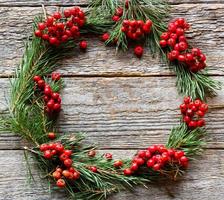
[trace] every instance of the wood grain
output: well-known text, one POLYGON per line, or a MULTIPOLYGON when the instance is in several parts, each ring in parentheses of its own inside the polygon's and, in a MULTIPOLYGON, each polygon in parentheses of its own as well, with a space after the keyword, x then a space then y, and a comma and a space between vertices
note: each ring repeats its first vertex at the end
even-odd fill
MULTIPOLYGON (((63 110, 60 114, 59 123, 58 125, 60 132, 77 132, 81 131, 86 132, 87 140, 97 144, 102 149, 117 148, 122 149, 129 148, 140 148, 155 143, 165 143, 172 127, 178 124, 179 118, 179 111, 178 107, 183 99, 177 94, 175 86, 175 77, 142 77, 104 78, 100 77, 96 78, 65 78, 66 87, 62 92, 63 106, 63 110)), ((223 123, 224 119, 224 109, 211 109, 206 119, 207 120, 209 136, 209 147, 216 148, 224 148, 224 139, 223 135, 224 129, 223 123)), ((0 139, 0 148, 6 149, 19 148, 22 142, 11 135, 8 139, 8 134, 4 134, 0 139)), ((209 101, 209 105, 224 105, 224 90, 219 92, 219 96, 209 101)), ((7 79, 0 79, 0 87, 7 88, 9 84, 7 79)), ((7 106, 1 105, 2 113, 6 110, 7 106)), ((5 99, 1 94, 0 101, 5 99)), ((218 79, 223 81, 223 78, 218 79)))
MULTIPOLYGON (((34 1, 30 0, 1 0, 0 3, 1 6, 11 6, 9 7, 16 6, 40 6, 41 4, 48 5, 61 5, 70 6, 77 5, 84 6, 88 5, 89 0, 66 0, 62 1, 56 0, 38 0, 34 1)), ((180 0, 168 0, 168 1, 171 5, 193 3, 204 3, 208 4, 223 3, 223 1, 221 0, 185 0, 184 2, 180 0)))
MULTIPOLYGON (((116 55, 114 47, 104 47, 104 44, 97 38, 88 38, 89 46, 87 53, 74 52, 74 57, 67 60, 63 60, 59 66, 59 70, 62 74, 75 76, 80 75, 103 76, 140 76, 163 75, 170 75, 171 73, 167 66, 159 62, 159 60, 151 57, 147 51, 141 60, 137 59, 133 54, 133 48, 127 53, 116 55)), ((224 67, 222 63, 224 63, 224 45, 223 40, 224 24, 224 4, 186 4, 182 5, 176 5, 172 6, 172 17, 183 16, 193 25, 189 36, 195 44, 202 48, 207 55, 208 63, 210 67, 210 74, 217 75, 224 74, 224 67)), ((0 76, 9 76, 13 74, 15 67, 20 61, 24 48, 24 40, 31 34, 31 25, 34 15, 42 12, 41 7, 0 7, 0 18, 2 19, 0 33, 0 48, 2 52, 0 56, 0 76)), ((55 7, 48 7, 47 10, 55 10, 55 7)))
MULTIPOLYGON (((180 181, 173 183, 168 182, 155 185, 148 185, 149 189, 137 188, 134 193, 127 192, 123 192, 115 195, 108 199, 113 200, 130 199, 135 200, 139 199, 144 200, 148 199, 159 200, 190 200, 194 199, 201 200, 212 200, 210 199, 222 200, 224 193, 223 189, 224 173, 224 150, 207 150, 204 156, 197 159, 200 159, 191 163, 191 166, 188 172, 180 181), (168 191, 174 196, 173 198, 168 195, 168 191)), ((55 199, 53 200, 66 199, 63 193, 55 192, 54 191, 51 196, 48 192, 48 186, 44 180, 40 180, 38 175, 39 171, 35 165, 31 165, 33 174, 36 181, 34 184, 28 185, 26 174, 27 172, 23 155, 23 151, 17 150, 13 150, 11 151, 0 151, 0 161, 1 165, 0 178, 0 200, 10 200, 14 199, 21 200, 32 200, 36 199, 41 200, 55 199)), ((115 158, 128 157, 133 155, 135 151, 111 151, 115 158)))
MULTIPOLYGON (((132 47, 128 53, 116 55, 113 47, 104 47, 97 37, 88 37, 89 48, 85 54, 77 51, 71 59, 63 60, 58 69, 65 77, 66 88, 62 91, 63 101, 63 110, 60 115, 58 126, 60 132, 71 132, 82 131, 86 132, 86 143, 95 143, 101 148, 100 152, 110 152, 114 153, 115 158, 132 156, 136 149, 144 147, 154 143, 165 143, 171 128, 178 123, 179 112, 178 106, 183 98, 177 95, 175 84, 175 78, 168 68, 157 59, 153 58, 146 52, 140 61, 133 56, 132 47)), ((136 188, 135 193, 125 192, 112 196, 110 200, 122 200, 126 199, 139 200, 146 200, 150 199, 157 200, 190 200, 194 199, 201 200, 222 200, 224 196, 223 186, 224 178, 224 90, 221 90, 218 97, 208 101, 210 106, 222 106, 222 109, 210 109, 206 119, 209 134, 207 138, 208 144, 204 156, 193 162, 187 174, 177 183, 166 182, 155 185, 150 185, 148 189, 136 188)), ((34 15, 42 13, 41 4, 45 4, 49 12, 56 10, 55 5, 66 6, 80 5, 86 7, 88 0, 66 0, 62 1, 56 0, 0 0, 0 17, 1 21, 0 32, 0 114, 6 114, 9 83, 7 77, 12 75, 16 66, 20 61, 24 48, 24 42, 30 35, 32 22, 34 15)), ((202 49, 207 55, 211 75, 224 83, 224 33, 224 0, 168 0, 172 5, 171 17, 184 17, 191 23, 192 28, 188 35, 192 42, 202 49)), ((31 164, 36 182, 30 185, 27 183, 26 166, 23 155, 22 147, 28 144, 12 133, 0 134, 0 200, 53 200, 66 199, 63 192, 48 194, 48 184, 38 176, 39 172, 35 165, 31 164)))

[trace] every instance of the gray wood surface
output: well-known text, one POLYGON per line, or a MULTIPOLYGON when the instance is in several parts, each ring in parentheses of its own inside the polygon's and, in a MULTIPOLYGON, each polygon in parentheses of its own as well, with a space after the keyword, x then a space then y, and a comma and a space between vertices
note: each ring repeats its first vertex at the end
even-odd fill
MULTIPOLYGON (((62 91, 63 101, 63 108, 58 125, 61 132, 85 131, 87 136, 86 142, 96 143, 104 151, 114 153, 115 157, 131 156, 136 150, 154 143, 164 143, 167 139, 170 130, 178 121, 179 113, 178 106, 182 99, 176 92, 175 83, 175 77, 166 66, 146 53, 142 60, 136 59, 131 52, 114 56, 114 47, 105 47, 98 39, 89 37, 89 49, 86 53, 74 52, 74 57, 61 63, 58 69, 65 77, 66 88, 62 91)), ((148 189, 137 188, 135 193, 125 192, 112 196, 112 200, 137 199, 141 200, 152 199, 169 200, 174 199, 179 200, 209 200, 213 199, 220 200, 224 199, 224 124, 224 109, 215 109, 216 105, 224 107, 224 90, 222 90, 216 98, 208 100, 211 107, 206 119, 209 134, 207 138, 208 144, 204 155, 192 163, 186 175, 176 183, 161 183, 155 186, 150 184, 148 189)), ((1 21, 0 30, 0 113, 6 113, 7 92, 9 88, 9 82, 7 77, 11 76, 22 55, 24 46, 23 41, 31 34, 31 23, 34 15, 42 12, 40 5, 44 3, 49 11, 57 9, 53 5, 87 5, 87 0, 63 1, 49 0, 51 1, 0 0, 0 17, 1 21)), ((189 36, 208 56, 208 63, 211 67, 209 73, 218 80, 224 82, 224 42, 224 1, 202 0, 169 0, 172 5, 172 16, 185 16, 192 26, 189 36)), ((30 186, 27 182, 26 167, 23 155, 22 147, 27 145, 25 141, 11 133, 0 134, 0 200, 28 200, 67 199, 59 192, 52 194, 48 194, 48 185, 38 177, 38 169, 32 165, 36 183, 30 186)))

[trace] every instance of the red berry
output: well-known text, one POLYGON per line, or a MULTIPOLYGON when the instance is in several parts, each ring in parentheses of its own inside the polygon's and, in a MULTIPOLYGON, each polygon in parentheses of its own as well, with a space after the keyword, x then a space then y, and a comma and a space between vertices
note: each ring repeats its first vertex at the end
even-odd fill
POLYGON ((134 163, 131 164, 130 169, 131 171, 135 171, 138 170, 138 164, 134 162, 134 163))
POLYGON ((92 166, 89 168, 92 172, 97 173, 98 169, 96 168, 98 167, 92 166))
POLYGON ((61 161, 64 161, 69 158, 69 156, 63 153, 62 153, 59 158, 60 158, 61 161))
POLYGON ((128 169, 124 169, 123 172, 125 176, 129 176, 132 175, 133 172, 132 172, 130 168, 126 168, 128 169))
POLYGON ((203 102, 199 108, 202 112, 207 112, 208 108, 208 105, 204 103, 203 102))
POLYGON ((168 26, 168 31, 172 33, 175 33, 177 28, 175 24, 174 23, 170 23, 168 26))
POLYGON ((161 40, 160 42, 160 46, 164 48, 165 47, 167 46, 167 41, 165 40, 161 40))
POLYGON ((72 167, 71 166, 68 170, 69 172, 74 173, 76 170, 72 167))
POLYGON ((139 157, 144 159, 146 155, 146 152, 144 150, 140 150, 140 152, 139 150, 137 154, 138 156, 139 157))
POLYGON ((171 39, 168 39, 167 43, 170 47, 174 47, 176 43, 176 42, 173 38, 169 38, 171 39))
POLYGON ((87 41, 83 40, 82 42, 81 40, 79 44, 80 48, 80 49, 85 50, 87 47, 87 41))
POLYGON ((148 150, 153 154, 157 149, 158 148, 154 145, 149 147, 148 146, 148 150))
POLYGON ((34 34, 35 34, 36 37, 41 37, 42 35, 42 34, 41 30, 36 30, 34 34))
POLYGON ((148 19, 145 23, 145 25, 147 25, 151 27, 152 25, 152 21, 148 19))
POLYGON ((49 35, 47 34, 43 34, 42 37, 43 40, 49 40, 49 35))
POLYGON ((200 110, 197 112, 197 115, 200 117, 204 117, 205 114, 206 113, 200 110))
POLYGON ((183 156, 180 158, 180 162, 183 163, 188 162, 188 158, 186 156, 183 156))
POLYGON ((135 162, 140 166, 144 164, 145 163, 144 159, 137 157, 135 157, 132 162, 134 163, 135 162))
POLYGON ((53 25, 54 21, 54 18, 52 16, 48 16, 46 22, 46 23, 48 27, 53 25))
POLYGON ((52 45, 58 45, 59 43, 58 39, 55 37, 50 37, 49 39, 49 43, 52 45))
POLYGON ((60 19, 61 18, 61 14, 59 12, 55 12, 53 15, 54 18, 56 19, 60 19))
POLYGON ((41 80, 41 77, 39 76, 34 76, 33 79, 36 83, 37 82, 41 80))
POLYGON ((64 177, 69 179, 73 178, 73 173, 72 173, 67 170, 63 170, 62 174, 63 174, 64 177))
POLYGON ((200 54, 200 60, 203 62, 207 61, 206 60, 206 56, 204 54, 200 54))
POLYGON ((45 87, 44 92, 45 95, 50 97, 52 95, 52 91, 50 87, 45 87))
POLYGON ((73 179, 76 180, 80 178, 80 173, 77 171, 76 170, 73 174, 73 179))
POLYGON ((184 103, 187 104, 189 104, 191 102, 191 98, 189 97, 185 97, 184 99, 184 103))
POLYGON ((180 35, 182 36, 179 36, 178 40, 180 41, 178 42, 186 42, 187 40, 185 36, 184 35, 180 35))
POLYGON ((116 15, 115 14, 112 18, 113 21, 118 22, 120 19, 120 17, 116 15))
POLYGON ((91 157, 95 157, 96 153, 96 151, 95 150, 91 150, 88 152, 88 156, 91 157))
POLYGON ((48 145, 46 144, 41 144, 40 147, 40 151, 43 151, 41 152, 48 150, 48 145))
POLYGON ((71 159, 67 159, 65 160, 64 161, 64 165, 68 168, 72 166, 73 161, 71 159))
POLYGON ((102 41, 104 41, 104 42, 108 40, 110 38, 110 34, 108 33, 104 33, 102 36, 102 41))
POLYGON ((57 144, 55 148, 58 152, 62 153, 64 150, 64 146, 61 144, 57 144))
POLYGON ((201 100, 198 99, 194 101, 194 103, 196 107, 200 107, 202 103, 201 100))
POLYGON ((118 160, 114 162, 114 166, 115 168, 119 168, 123 166, 123 162, 120 160, 118 160))
POLYGON ((47 104, 47 108, 51 110, 54 108, 54 100, 52 99, 50 99, 47 104))
POLYGON ((193 48, 192 50, 192 54, 195 56, 200 56, 201 52, 202 51, 198 48, 193 48))
POLYGON ((64 16, 67 18, 71 17, 71 13, 69 9, 65 9, 64 12, 64 16))
POLYGON ((197 126, 197 121, 193 121, 193 120, 189 122, 188 126, 191 128, 196 128, 197 126))
POLYGON ((178 61, 183 62, 185 62, 185 55, 179 55, 178 57, 178 61))
POLYGON ((68 156, 69 158, 72 154, 72 151, 70 150, 64 150, 63 153, 64 154, 68 156))
POLYGON ((185 155, 186 154, 182 151, 176 151, 174 155, 176 159, 178 159, 185 155))
POLYGON ((145 24, 145 26, 144 24, 142 28, 144 32, 145 33, 150 33, 151 29, 151 26, 145 24))
POLYGON ((56 102, 53 106, 53 109, 55 112, 59 112, 61 109, 61 104, 57 103, 56 102))
POLYGON ((162 33, 163 34, 159 37, 163 40, 168 40, 170 35, 170 33, 166 32, 162 33))
POLYGON ((50 150, 46 150, 45 152, 44 150, 44 158, 49 159, 51 159, 52 155, 50 150))
POLYGON ((185 57, 187 62, 190 62, 194 60, 194 58, 192 54, 188 53, 185 55, 185 57))
POLYGON ((112 154, 110 153, 106 153, 105 156, 106 159, 108 160, 112 160, 112 154))
POLYGON ((147 162, 147 166, 150 168, 154 166, 155 162, 153 159, 149 159, 147 162))
POLYGON ((115 15, 116 13, 116 15, 121 17, 123 14, 123 8, 119 7, 116 9, 115 15))
POLYGON ((184 116, 183 121, 187 123, 187 124, 190 123, 191 119, 189 116, 184 116))
POLYGON ((140 58, 141 56, 142 58, 143 52, 144 50, 142 46, 136 46, 134 50, 135 55, 140 58))
POLYGON ((46 26, 45 23, 40 22, 39 24, 38 22, 38 29, 40 30, 44 30, 46 26))
POLYGON ((51 76, 52 80, 57 81, 61 80, 60 79, 60 73, 55 73, 57 72, 53 73, 52 74, 51 76))
POLYGON ((185 51, 188 47, 187 43, 185 42, 181 42, 180 41, 179 46, 180 51, 185 51))
POLYGON ((154 164, 153 168, 152 166, 153 170, 158 171, 161 169, 161 164, 157 163, 155 164, 154 164))
POLYGON ((60 188, 66 187, 64 186, 66 185, 64 180, 62 179, 58 179, 56 183, 56 185, 60 188))
POLYGON ((198 127, 202 127, 205 126, 205 120, 203 119, 201 119, 197 121, 197 125, 198 127))
POLYGON ((172 52, 171 50, 171 55, 173 59, 177 59, 179 55, 179 51, 173 50, 172 52))
POLYGON ((55 100, 56 100, 60 97, 59 93, 55 93, 57 92, 53 93, 52 93, 51 97, 55 100))
POLYGON ((176 29, 176 33, 178 36, 182 36, 184 34, 184 30, 182 28, 178 28, 176 29))
POLYGON ((62 173, 62 169, 58 167, 56 170, 57 172, 62 173))
POLYGON ((54 132, 49 132, 48 134, 48 138, 52 140, 53 140, 57 137, 56 136, 54 132))
POLYGON ((148 150, 146 150, 145 155, 145 156, 147 159, 151 158, 152 155, 150 151, 148 150))
POLYGON ((61 177, 61 173, 57 171, 53 172, 52 176, 56 179, 60 179, 61 177))

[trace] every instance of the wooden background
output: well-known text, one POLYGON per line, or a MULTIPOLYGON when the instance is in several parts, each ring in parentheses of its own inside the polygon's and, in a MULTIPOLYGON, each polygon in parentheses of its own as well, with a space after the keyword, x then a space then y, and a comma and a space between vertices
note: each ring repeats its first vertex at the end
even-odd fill
MULTIPOLYGON (((70 132, 85 131, 88 137, 87 142, 96 143, 104 152, 113 152, 116 157, 131 156, 136 149, 146 147, 154 143, 164 143, 167 139, 171 128, 178 123, 179 112, 178 107, 182 99, 177 93, 175 86, 175 77, 166 66, 154 59, 146 52, 141 60, 134 57, 132 51, 115 56, 114 47, 106 47, 96 38, 88 38, 89 44, 87 53, 74 52, 74 57, 61 63, 59 70, 65 78, 66 86, 63 92, 63 111, 60 116, 59 126, 61 131, 70 132)), ((162 200, 179 199, 188 200, 209 200, 213 199, 220 200, 224 199, 224 109, 211 109, 207 117, 207 126, 209 134, 207 139, 208 145, 204 154, 198 161, 194 161, 187 173, 182 180, 176 183, 166 183, 156 186, 151 186, 147 189, 137 188, 135 193, 123 192, 110 198, 114 200, 126 199, 139 200, 155 199, 162 200)), ((60 1, 52 0, 48 1, 38 0, 0 0, 0 92, 0 113, 5 113, 7 108, 6 103, 7 91, 9 87, 8 77, 12 75, 22 55, 24 48, 24 41, 31 32, 31 23, 34 15, 42 12, 41 3, 46 5, 48 11, 56 10, 56 5, 66 6, 79 5, 83 7, 87 6, 87 0, 68 0, 60 1)), ((210 68, 210 75, 224 83, 224 1, 210 0, 170 0, 172 7, 172 16, 185 17, 192 25, 190 37, 207 55, 210 68)), ((48 185, 37 177, 38 171, 34 166, 33 171, 36 178, 36 183, 30 186, 27 181, 26 174, 26 168, 22 148, 25 144, 21 139, 10 133, 0 134, 0 200, 28 200, 67 199, 60 193, 48 194, 48 185)), ((208 101, 210 105, 224 105, 224 90, 221 90, 218 97, 208 101)))

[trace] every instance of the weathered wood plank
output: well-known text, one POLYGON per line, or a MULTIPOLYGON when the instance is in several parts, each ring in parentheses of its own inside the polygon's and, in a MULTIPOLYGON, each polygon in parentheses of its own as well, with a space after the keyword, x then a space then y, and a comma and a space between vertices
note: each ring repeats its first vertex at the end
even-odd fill
MULTIPOLYGON (((29 0, 8 0, 1 0, 0 3, 1 6, 38 6, 42 4, 47 5, 64 5, 68 6, 77 5, 84 6, 88 5, 89 0, 66 0, 62 1, 56 0, 39 0, 35 1, 29 0)), ((212 4, 219 3, 223 3, 223 1, 221 0, 185 0, 184 3, 184 4, 189 3, 207 3, 212 4)), ((183 1, 179 0, 168 0, 168 1, 171 5, 182 4, 183 4, 183 1)))
MULTIPOLYGON (((61 132, 73 132, 82 131, 87 133, 87 140, 97 144, 101 148, 138 148, 155 143, 162 143, 166 142, 168 136, 171 128, 179 122, 179 111, 178 107, 183 99, 177 93, 175 85, 175 77, 158 77, 102 78, 98 78, 65 78, 66 88, 62 91, 63 105, 63 111, 61 112, 58 126, 61 132)), ((224 116, 224 109, 211 109, 206 119, 207 120, 209 136, 209 147, 216 148, 224 148, 224 128, 223 124, 224 116)), ((5 134, 0 136, 0 149, 6 149, 19 148, 23 143, 15 137, 5 134)), ((219 96, 209 101, 209 105, 220 105, 224 106, 224 90, 219 92, 219 96)), ((1 91, 5 91, 9 86, 7 79, 0 79, 0 87, 1 91)), ((2 113, 7 109, 6 105, 0 103, 0 109, 2 113)), ((6 102, 2 92, 0 95, 0 102, 6 102)), ((224 81, 223 76, 217 79, 224 81)))
MULTIPOLYGON (((87 53, 75 53, 73 58, 63 61, 60 67, 60 71, 64 74, 75 75, 120 75, 124 76, 135 75, 141 76, 159 74, 165 75, 170 74, 169 68, 150 56, 147 52, 140 61, 133 54, 131 49, 129 53, 121 54, 115 57, 115 51, 113 47, 104 47, 103 43, 97 38, 90 38, 87 53), (107 58, 109 54, 110 59, 107 58)), ((224 67, 222 63, 224 63, 224 45, 223 40, 224 24, 224 4, 214 4, 208 5, 204 4, 200 5, 196 4, 173 5, 172 16, 181 16, 186 17, 188 21, 192 24, 193 28, 189 35, 198 46, 202 48, 207 55, 208 59, 208 65, 211 66, 210 74, 224 74, 224 67)), ((1 51, 0 60, 0 76, 8 76, 12 74, 22 55, 24 48, 23 41, 30 35, 31 29, 31 23, 35 14, 41 13, 41 8, 37 7, 0 7, 0 17, 2 20, 0 32, 0 47, 1 51)), ((56 8, 54 7, 48 7, 51 10, 56 8)))
MULTIPOLYGON (((192 163, 188 172, 180 181, 172 184, 168 182, 156 185, 148 185, 149 189, 137 188, 135 193, 125 192, 120 193, 110 198, 111 200, 126 199, 131 199, 135 200, 139 199, 144 200, 149 199, 161 200, 159 199, 168 200, 174 199, 183 200, 189 200, 193 199, 202 200, 209 200, 213 199, 222 200, 224 195, 223 186, 224 188, 224 176, 223 172, 224 166, 224 150, 207 150, 202 158, 192 163), (173 197, 169 197, 167 190, 175 196, 173 197)), ((38 169, 32 165, 31 166, 36 182, 30 186, 27 183, 25 162, 23 155, 23 151, 0 151, 0 161, 1 165, 0 178, 0 199, 5 200, 25 200, 37 199, 35 200, 65 199, 62 193, 53 192, 50 196, 48 190, 48 186, 44 180, 40 180, 38 173, 38 169)), ((131 157, 135 151, 111 151, 110 152, 114 153, 115 158, 131 157)))

